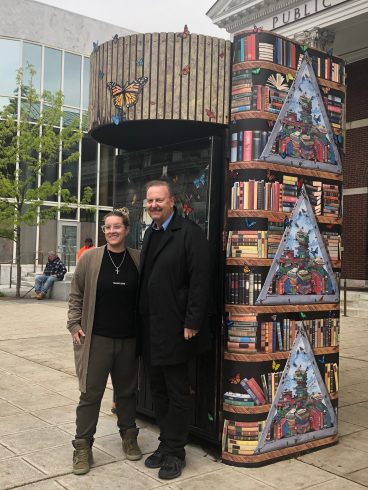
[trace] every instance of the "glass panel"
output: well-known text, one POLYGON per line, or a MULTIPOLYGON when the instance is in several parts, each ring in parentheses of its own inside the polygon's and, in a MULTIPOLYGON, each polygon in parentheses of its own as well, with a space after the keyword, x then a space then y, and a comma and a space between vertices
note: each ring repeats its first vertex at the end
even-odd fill
POLYGON ((21 102, 21 111, 24 112, 28 113, 30 122, 31 121, 35 121, 39 119, 40 113, 40 103, 36 103, 32 104, 31 109, 29 106, 29 102, 25 101, 27 100, 22 99, 21 102))
POLYGON ((3 111, 5 107, 6 107, 9 105, 13 105, 13 113, 15 118, 17 115, 17 98, 1 97, 0 98, 0 111, 3 111))
POLYGON ((60 217, 61 219, 70 220, 76 220, 77 218, 77 209, 75 208, 69 208, 69 209, 61 211, 60 212, 60 217))
MULTIPOLYGON (((45 222, 40 226, 39 239, 39 259, 44 266, 47 261, 47 252, 53 250, 58 251, 57 246, 57 223, 56 219, 50 219, 45 222)), ((43 208, 47 209, 46 207, 43 208)))
POLYGON ((80 212, 80 224, 81 228, 80 243, 80 247, 84 246, 84 242, 86 238, 91 238, 94 244, 95 240, 96 225, 95 220, 96 214, 95 212, 91 212, 87 210, 81 209, 80 212))
POLYGON ((75 225, 69 225, 61 224, 62 229, 61 232, 61 250, 60 254, 61 258, 69 270, 69 266, 72 265, 72 266, 76 264, 77 238, 78 227, 75 225))
POLYGON ((21 229, 21 243, 22 247, 21 256, 21 264, 30 264, 34 263, 35 259, 36 237, 37 227, 33 225, 31 226, 26 224, 22 224, 21 229))
POLYGON ((41 88, 41 71, 42 67, 41 62, 41 46, 34 44, 24 42, 23 45, 23 84, 27 86, 30 84, 30 74, 27 68, 27 64, 32 65, 36 72, 32 79, 33 84, 33 88, 39 93, 41 88))
MULTIPOLYGON (((63 127, 67 126, 71 124, 76 120, 78 120, 79 122, 80 116, 80 111, 77 109, 68 108, 64 108, 63 111, 63 127)), ((78 128, 79 126, 81 124, 78 124, 78 128)))
POLYGON ((83 61, 83 70, 84 68, 83 77, 83 103, 82 105, 83 109, 88 109, 89 97, 89 87, 90 67, 90 62, 89 58, 84 58, 83 61))
POLYGON ((105 206, 112 206, 113 198, 113 164, 115 156, 115 150, 112 146, 100 145, 100 205, 105 206))
POLYGON ((93 194, 90 204, 96 204, 97 178, 97 145, 96 141, 92 139, 88 134, 82 139, 81 166, 81 195, 83 195, 83 189, 88 186, 92 188, 93 194))
POLYGON ((49 92, 54 93, 61 90, 61 69, 62 63, 61 52, 62 51, 50 48, 45 48, 44 63, 44 90, 51 91, 49 92))
MULTIPOLYGON (((42 183, 47 181, 51 183, 55 182, 58 178, 59 174, 59 165, 58 158, 56 161, 46 165, 43 167, 41 177, 41 181, 42 183)), ((48 201, 57 201, 57 196, 52 196, 47 198, 48 201)), ((58 134, 59 130, 58 129, 54 129, 54 131, 58 134)))
POLYGON ((178 210, 181 215, 193 220, 197 223, 207 232, 208 194, 208 172, 211 155, 211 141, 208 137, 200 140, 181 142, 183 143, 145 151, 125 153, 117 157, 115 198, 114 207, 126 206, 130 210, 131 230, 127 238, 127 245, 136 247, 141 245, 144 233, 151 220, 145 209, 145 185, 148 181, 164 177, 172 184, 178 210))
POLYGON ((88 113, 84 111, 82 113, 82 131, 88 131, 88 113))
POLYGON ((7 95, 12 95, 17 93, 16 78, 16 71, 18 70, 20 61, 20 45, 19 41, 0 39, 0 94, 7 95))
POLYGON ((79 107, 81 103, 80 97, 81 97, 80 91, 81 79, 81 56, 69 53, 65 53, 64 58, 64 86, 63 90, 65 99, 64 100, 65 104, 79 107))
POLYGON ((63 187, 69 190, 72 196, 77 196, 78 188, 78 159, 75 161, 69 163, 65 161, 71 154, 78 151, 80 145, 74 145, 73 147, 67 150, 63 150, 62 155, 62 176, 69 172, 72 174, 64 184, 63 187))

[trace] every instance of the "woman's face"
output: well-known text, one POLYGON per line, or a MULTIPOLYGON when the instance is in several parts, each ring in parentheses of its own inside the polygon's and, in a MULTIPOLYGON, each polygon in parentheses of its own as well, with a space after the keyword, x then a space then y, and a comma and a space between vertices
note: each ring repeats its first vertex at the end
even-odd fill
POLYGON ((112 249, 120 246, 125 243, 125 238, 128 233, 128 228, 124 225, 121 217, 117 216, 110 216, 105 219, 104 227, 105 238, 107 243, 112 249))

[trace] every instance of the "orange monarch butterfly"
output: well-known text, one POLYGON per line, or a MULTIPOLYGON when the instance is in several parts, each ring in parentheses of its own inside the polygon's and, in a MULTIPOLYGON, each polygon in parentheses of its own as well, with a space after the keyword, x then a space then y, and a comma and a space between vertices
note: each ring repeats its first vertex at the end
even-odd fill
POLYGON ((136 79, 122 87, 115 82, 108 82, 107 86, 110 90, 112 95, 114 104, 118 109, 122 109, 124 105, 128 108, 135 105, 137 103, 139 94, 141 93, 144 86, 148 81, 148 77, 141 77, 136 79))

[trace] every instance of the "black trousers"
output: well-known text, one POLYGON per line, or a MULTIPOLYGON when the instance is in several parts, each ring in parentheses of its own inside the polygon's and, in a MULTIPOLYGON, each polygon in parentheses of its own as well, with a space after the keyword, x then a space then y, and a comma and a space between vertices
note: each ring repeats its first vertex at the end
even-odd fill
POLYGON ((153 366, 149 364, 145 366, 149 379, 152 398, 156 418, 160 431, 159 441, 160 439, 159 449, 166 454, 171 454, 183 459, 185 458, 185 447, 188 437, 191 407, 191 401, 189 375, 189 362, 180 364, 164 366, 153 366))
POLYGON ((135 426, 137 381, 138 375, 138 360, 136 356, 136 338, 118 339, 110 338, 96 335, 92 335, 88 367, 86 392, 80 394, 80 398, 76 413, 76 438, 86 439, 92 441, 96 430, 102 398, 105 391, 109 373, 111 376, 116 404, 117 425, 121 431, 135 426))

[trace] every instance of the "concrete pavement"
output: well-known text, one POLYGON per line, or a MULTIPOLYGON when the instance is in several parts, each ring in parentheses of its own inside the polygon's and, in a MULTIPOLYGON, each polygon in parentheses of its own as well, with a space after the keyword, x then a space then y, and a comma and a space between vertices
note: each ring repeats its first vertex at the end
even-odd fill
MULTIPOLYGON (((110 413, 111 401, 111 389, 107 389, 103 402, 94 450, 95 466, 88 475, 76 476, 71 473, 72 448, 71 443, 74 433, 75 409, 78 396, 70 337, 65 327, 67 308, 66 302, 50 300, 41 301, 0 298, 0 489, 18 488, 46 490, 53 489, 149 489, 153 488, 180 489, 280 489, 356 489, 368 487, 368 382, 366 373, 368 368, 368 319, 342 318, 340 369, 339 427, 340 441, 338 445, 296 458, 283 461, 259 468, 234 468, 222 464, 214 451, 210 454, 198 445, 191 444, 188 448, 187 465, 180 478, 167 482, 158 479, 156 470, 148 470, 142 462, 128 462, 122 455, 120 438, 117 433, 115 417, 110 413)), ((155 426, 140 420, 140 445, 146 455, 154 450, 157 444, 157 434, 155 426)))

